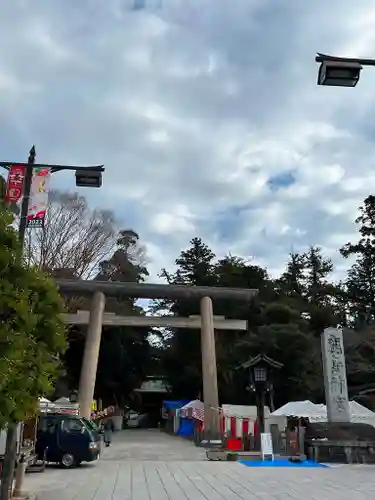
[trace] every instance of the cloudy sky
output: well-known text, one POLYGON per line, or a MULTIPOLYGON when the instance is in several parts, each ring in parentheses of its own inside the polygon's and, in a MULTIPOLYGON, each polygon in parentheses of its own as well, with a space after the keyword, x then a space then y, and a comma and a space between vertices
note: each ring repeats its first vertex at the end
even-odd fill
MULTIPOLYGON (((314 60, 316 51, 342 56, 375 57, 375 2, 371 0, 313 0, 144 0, 147 8, 135 11, 130 0, 13 0, 2 3, 0 21, 2 44, 0 52, 0 147, 2 160, 25 161, 30 146, 35 143, 39 163, 105 164, 106 170, 102 190, 84 190, 92 205, 115 210, 120 226, 134 228, 147 245, 153 277, 162 266, 170 267, 181 249, 196 235, 201 236, 220 256, 230 251, 267 266, 272 275, 278 273, 288 253, 316 243, 342 267, 337 248, 352 238, 357 207, 375 186, 375 71, 366 68, 356 89, 320 87, 316 85, 317 66, 314 60)), ((75 190, 73 174, 54 175, 52 187, 75 190)))

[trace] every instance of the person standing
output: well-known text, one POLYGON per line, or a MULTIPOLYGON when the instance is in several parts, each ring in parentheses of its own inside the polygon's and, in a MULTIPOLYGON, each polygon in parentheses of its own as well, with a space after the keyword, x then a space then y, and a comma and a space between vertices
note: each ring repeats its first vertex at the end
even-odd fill
POLYGON ((103 427, 104 429, 104 442, 107 448, 108 447, 109 447, 111 443, 112 435, 112 421, 109 419, 105 419, 103 427))

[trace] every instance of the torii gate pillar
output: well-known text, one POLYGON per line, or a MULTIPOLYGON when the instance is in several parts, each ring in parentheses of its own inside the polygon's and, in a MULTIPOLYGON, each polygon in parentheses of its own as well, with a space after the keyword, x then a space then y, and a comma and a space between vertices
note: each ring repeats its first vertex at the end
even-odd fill
POLYGON ((85 344, 79 384, 78 398, 81 416, 91 419, 91 410, 95 387, 97 369, 100 347, 102 330, 103 316, 105 305, 105 295, 101 292, 95 292, 91 300, 88 328, 85 344))
POLYGON ((204 411, 204 431, 205 439, 209 441, 215 440, 219 438, 220 434, 219 413, 218 415, 219 402, 217 376, 216 353, 214 325, 213 307, 211 297, 203 297, 200 302, 201 320, 201 342, 202 364, 203 391, 204 411))

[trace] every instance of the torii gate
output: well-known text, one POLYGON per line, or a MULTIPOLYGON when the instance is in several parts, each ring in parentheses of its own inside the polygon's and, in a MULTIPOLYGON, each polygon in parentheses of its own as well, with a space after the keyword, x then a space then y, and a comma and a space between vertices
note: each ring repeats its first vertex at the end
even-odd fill
POLYGON ((88 329, 85 344, 78 394, 81 415, 90 419, 91 413, 91 406, 94 394, 102 328, 102 324, 110 324, 140 326, 150 326, 188 328, 201 328, 201 336, 203 389, 203 396, 205 408, 205 433, 207 439, 217 439, 220 433, 217 409, 219 405, 215 342, 214 329, 231 330, 247 330, 247 322, 239 320, 226 320, 221 317, 214 318, 212 300, 219 299, 226 299, 235 301, 248 302, 257 294, 258 290, 233 288, 157 284, 122 282, 109 282, 78 280, 55 280, 62 293, 92 296, 90 309, 89 313, 81 311, 75 315, 67 314, 64 319, 68 323, 88 324, 88 329), (106 295, 110 296, 155 299, 200 299, 200 316, 187 318, 165 317, 123 317, 104 313, 106 295))

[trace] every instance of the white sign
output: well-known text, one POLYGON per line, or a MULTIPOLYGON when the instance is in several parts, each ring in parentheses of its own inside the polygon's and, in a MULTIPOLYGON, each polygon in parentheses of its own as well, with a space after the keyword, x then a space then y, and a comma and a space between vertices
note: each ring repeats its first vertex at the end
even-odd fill
POLYGON ((264 461, 266 457, 270 457, 273 461, 274 459, 273 446, 271 433, 261 433, 261 457, 264 461))
POLYGON ((30 192, 29 204, 28 208, 27 227, 32 228, 42 228, 44 227, 48 203, 48 197, 49 185, 51 174, 51 168, 35 167, 33 170, 33 174, 30 192))

